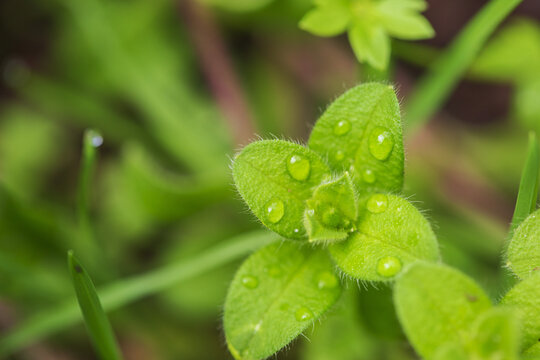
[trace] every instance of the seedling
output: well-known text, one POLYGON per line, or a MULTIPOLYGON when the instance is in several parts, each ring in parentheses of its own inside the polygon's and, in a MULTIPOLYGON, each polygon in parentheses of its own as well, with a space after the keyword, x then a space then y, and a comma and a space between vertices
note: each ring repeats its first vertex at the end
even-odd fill
MULTIPOLYGON (((458 271, 441 263, 436 238, 428 221, 409 201, 399 195, 402 187, 404 162, 399 105, 392 86, 369 82, 353 88, 337 99, 316 123, 306 146, 281 140, 261 140, 248 145, 233 159, 233 175, 238 191, 262 224, 282 237, 282 241, 266 246, 249 257, 240 268, 231 284, 225 304, 224 325, 228 346, 233 356, 238 359, 253 360, 267 358, 285 346, 323 315, 340 297, 345 279, 391 283, 395 281, 395 304, 400 322, 411 343, 419 354, 427 359, 517 359, 540 335, 540 273, 536 273, 540 265, 537 214, 530 215, 515 232, 508 251, 508 266, 525 281, 516 285, 502 300, 502 305, 495 306, 481 288, 470 278, 458 271)), ((537 143, 532 135, 529 157, 516 210, 518 216, 528 215, 535 200, 538 171, 537 143)))

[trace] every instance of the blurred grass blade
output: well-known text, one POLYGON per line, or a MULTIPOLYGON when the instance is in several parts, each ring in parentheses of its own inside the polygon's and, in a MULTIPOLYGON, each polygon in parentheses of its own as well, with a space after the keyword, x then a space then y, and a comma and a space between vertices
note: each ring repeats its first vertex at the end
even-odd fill
POLYGON ((443 104, 462 76, 467 70, 488 38, 498 26, 522 0, 490 0, 467 25, 444 53, 435 62, 430 70, 421 80, 410 98, 405 110, 406 117, 406 131, 412 133, 431 117, 436 110, 443 104))
POLYGON ((95 165, 97 153, 97 148, 103 144, 103 138, 96 130, 88 129, 84 132, 83 139, 82 152, 80 174, 77 197, 77 205, 79 225, 81 226, 81 230, 85 232, 89 231, 90 222, 89 219, 89 207, 91 195, 91 186, 95 165))
POLYGON ((529 145, 527 158, 523 170, 519 188, 518 196, 516 201, 516 205, 509 232, 509 238, 511 238, 515 230, 527 216, 535 210, 537 201, 538 193, 539 174, 540 166, 540 151, 537 138, 535 133, 531 132, 529 135, 529 145))
POLYGON ((68 264, 74 287, 80 308, 83 315, 86 327, 96 351, 102 359, 109 360, 121 359, 121 357, 115 337, 107 317, 101 305, 100 301, 93 283, 89 276, 77 258, 73 255, 73 251, 68 251, 68 264))
MULTIPOLYGON (((278 238, 276 234, 265 231, 255 231, 232 238, 217 246, 189 259, 162 267, 153 271, 116 282, 104 287, 99 293, 104 310, 109 311, 122 307, 140 299, 167 289, 181 281, 189 279, 240 258, 270 243, 278 238)), ((3 335, 0 339, 0 358, 4 358, 26 346, 75 324, 81 320, 80 313, 75 302, 71 301, 54 308, 48 309, 30 318, 9 333, 3 335)))

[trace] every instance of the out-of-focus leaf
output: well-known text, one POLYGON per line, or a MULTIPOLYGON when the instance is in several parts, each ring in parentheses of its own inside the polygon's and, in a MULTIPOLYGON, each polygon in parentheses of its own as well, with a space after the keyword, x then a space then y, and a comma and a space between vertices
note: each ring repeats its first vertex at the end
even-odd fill
POLYGON ((491 308, 491 302, 481 288, 471 279, 455 269, 443 265, 419 262, 409 267, 397 280, 394 289, 394 299, 398 317, 409 340, 419 354, 424 357, 429 358, 433 357, 439 348, 450 342, 465 345, 470 337, 471 325, 481 313, 491 308))
POLYGON ((537 343, 540 336, 540 323, 538 320, 540 317, 540 271, 531 276, 514 286, 501 300, 501 304, 510 306, 515 309, 518 313, 522 322, 522 349, 526 349, 537 343))
POLYGON ((390 53, 390 40, 383 27, 382 26, 374 27, 370 27, 363 23, 356 23, 348 32, 349 41, 356 56, 361 62, 366 62, 375 68, 381 70, 385 69, 388 65, 390 53))

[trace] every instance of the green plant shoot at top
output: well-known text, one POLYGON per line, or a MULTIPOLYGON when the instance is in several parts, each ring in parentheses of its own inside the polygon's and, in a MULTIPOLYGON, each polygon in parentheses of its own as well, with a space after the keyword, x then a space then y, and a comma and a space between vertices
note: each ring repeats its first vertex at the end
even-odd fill
POLYGON ((417 352, 426 359, 518 359, 521 353, 531 347, 540 334, 540 273, 536 273, 540 265, 537 214, 532 214, 516 231, 508 252, 508 265, 523 281, 508 292, 499 306, 494 306, 482 288, 466 275, 441 263, 437 240, 428 221, 408 200, 400 196, 403 184, 404 155, 399 105, 392 86, 376 83, 366 83, 349 90, 330 105, 314 126, 307 146, 281 140, 263 140, 252 143, 235 156, 232 169, 236 187, 251 210, 266 227, 280 235, 284 240, 269 245, 256 252, 243 263, 233 279, 225 302, 224 327, 229 350, 236 359, 254 360, 267 358, 285 346, 323 315, 339 298, 344 289, 342 277, 363 281, 395 282, 395 307, 403 329, 417 352))
POLYGON ((347 31, 353 51, 360 62, 365 62, 377 69, 382 70, 387 68, 390 56, 390 38, 410 40, 418 40, 434 37, 434 31, 428 21, 419 13, 425 10, 427 5, 425 0, 314 0, 316 7, 305 15, 300 24, 301 28, 319 36, 334 36, 347 31))

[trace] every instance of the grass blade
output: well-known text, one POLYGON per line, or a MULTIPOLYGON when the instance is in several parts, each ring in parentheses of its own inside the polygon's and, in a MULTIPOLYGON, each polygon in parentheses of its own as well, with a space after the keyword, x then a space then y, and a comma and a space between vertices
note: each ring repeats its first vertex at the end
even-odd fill
POLYGON ((411 96, 405 110, 407 118, 406 129, 409 133, 413 132, 432 116, 435 111, 442 105, 462 76, 466 72, 488 38, 498 26, 522 0, 491 0, 466 26, 441 57, 436 60, 432 67, 419 83, 415 91, 411 96))
POLYGON ((92 342, 96 351, 103 360, 114 360, 121 359, 120 353, 113 331, 106 315, 101 305, 100 301, 93 283, 86 271, 76 257, 74 256, 72 251, 68 251, 68 264, 80 309, 83 315, 86 327, 89 333, 92 342))
MULTIPOLYGON (((256 231, 232 238, 217 246, 187 260, 162 267, 151 272, 119 281, 106 286, 98 291, 104 310, 109 311, 116 309, 148 296, 167 289, 181 281, 189 279, 240 258, 270 243, 278 238, 276 234, 263 231, 256 231)), ((76 302, 73 300, 54 308, 49 309, 30 318, 8 333, 4 334, 0 339, 0 358, 6 357, 20 349, 46 337, 78 323, 82 318, 76 302)))
POLYGON ((511 238, 515 230, 527 216, 535 210, 537 202, 540 164, 540 151, 537 138, 534 132, 529 133, 529 145, 527 158, 523 170, 518 193, 515 209, 509 231, 509 238, 511 238))

